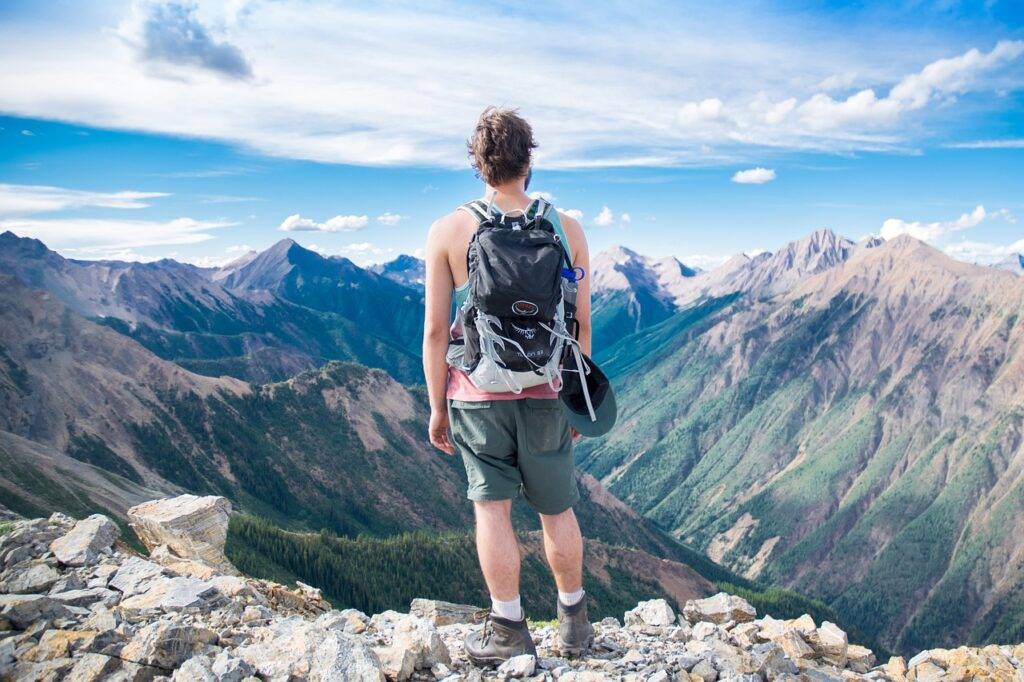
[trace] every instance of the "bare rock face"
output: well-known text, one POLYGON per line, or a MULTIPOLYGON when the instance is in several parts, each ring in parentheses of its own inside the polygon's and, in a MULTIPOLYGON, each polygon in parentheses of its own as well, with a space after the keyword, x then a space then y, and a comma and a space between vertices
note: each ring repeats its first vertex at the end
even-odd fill
POLYGON ((676 619, 674 611, 665 599, 656 599, 638 603, 636 607, 624 614, 625 625, 669 626, 673 624, 676 619))
POLYGON ((76 523, 70 531, 50 544, 50 549, 61 563, 70 566, 82 566, 96 563, 103 552, 110 549, 120 533, 115 523, 104 515, 95 514, 76 523))
POLYGON ((410 613, 431 622, 434 626, 441 626, 459 623, 472 623, 481 620, 481 616, 486 615, 486 610, 478 607, 456 604, 444 601, 418 598, 411 601, 410 608, 410 613))
POLYGON ((756 610, 745 600, 737 596, 720 592, 710 597, 698 600, 691 600, 684 606, 683 615, 689 622, 694 623, 704 621, 723 624, 730 622, 739 623, 755 620, 756 610))
POLYGON ((196 562, 231 575, 238 575, 237 571, 225 557, 224 552, 231 506, 226 498, 218 496, 198 496, 186 494, 177 497, 155 500, 138 505, 128 510, 129 523, 140 539, 153 554, 154 558, 163 556, 162 564, 173 563, 175 559, 196 562))

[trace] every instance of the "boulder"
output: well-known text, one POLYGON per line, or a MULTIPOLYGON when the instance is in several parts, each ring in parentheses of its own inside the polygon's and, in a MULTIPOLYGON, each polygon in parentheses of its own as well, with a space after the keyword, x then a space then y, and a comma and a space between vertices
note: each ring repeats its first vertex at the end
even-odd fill
POLYGON ((41 637, 39 643, 21 656, 22 660, 26 660, 39 662, 43 661, 70 657, 73 651, 85 645, 95 637, 96 632, 53 629, 45 631, 41 637))
POLYGON ((44 593, 59 580, 60 574, 55 568, 43 562, 38 561, 25 565, 15 566, 5 572, 5 578, 0 584, 0 593, 23 594, 44 593))
POLYGON ((71 566, 82 566, 96 563, 103 552, 110 549, 121 533, 112 519, 100 514, 95 514, 77 522, 70 531, 51 542, 49 548, 60 563, 71 566))
POLYGON ((298 616, 277 620, 267 627, 258 628, 251 643, 235 649, 234 654, 251 665, 261 677, 271 680, 287 680, 290 676, 303 677, 313 682, 319 680, 353 679, 385 682, 380 661, 363 640, 335 630, 328 630, 298 616))
POLYGON ((815 654, 814 649, 809 645, 805 641, 795 629, 785 630, 781 635, 771 640, 780 646, 787 656, 793 661, 799 661, 813 658, 815 654))
POLYGON ((847 666, 852 670, 859 673, 867 673, 875 664, 875 656, 871 650, 859 645, 851 644, 847 646, 846 654, 847 656, 847 666))
POLYGON ((387 679, 402 682, 411 678, 416 668, 417 654, 400 646, 391 646, 389 647, 378 647, 373 650, 387 679))
POLYGON ((477 622, 481 616, 486 614, 486 610, 475 606, 457 604, 440 600, 424 599, 413 599, 410 605, 409 613, 429 621, 434 625, 438 627, 455 624, 477 622))
POLYGON ((510 678, 523 678, 533 676, 536 666, 536 657, 530 654, 525 654, 512 657, 502 663, 498 668, 497 672, 499 677, 510 678))
POLYGON ((847 650, 848 642, 846 633, 833 623, 825 621, 816 629, 814 633, 808 636, 808 642, 822 659, 840 668, 845 667, 847 660, 847 650))
POLYGON ((123 648, 120 657, 125 661, 172 670, 196 654, 203 652, 206 646, 217 641, 217 634, 206 628, 180 624, 163 620, 151 623, 141 628, 123 648))
POLYGON ((327 629, 337 629, 349 634, 360 634, 366 631, 369 619, 366 615, 355 609, 345 609, 341 611, 331 611, 318 617, 316 621, 317 624, 327 629))
POLYGON ((108 583, 109 587, 117 590, 127 597, 146 591, 153 580, 164 573, 164 569, 157 563, 135 556, 131 556, 122 563, 108 583))
POLYGON ((152 611, 172 612, 201 607, 218 598, 219 594, 214 586, 208 582, 184 577, 161 577, 152 583, 147 591, 122 600, 119 607, 123 613, 141 613, 152 611))
POLYGON ((755 644, 751 649, 751 657, 758 669, 759 674, 763 675, 766 679, 773 680, 785 675, 797 675, 798 669, 794 661, 780 645, 773 642, 755 644))
POLYGON ((0 621, 7 621, 16 629, 24 629, 42 621, 49 621, 70 616, 71 612, 63 604, 43 595, 0 595, 0 621))
POLYGON ((627 626, 632 625, 661 626, 666 627, 674 624, 676 619, 674 611, 665 599, 655 599, 647 601, 639 602, 635 608, 624 613, 624 621, 627 626))
POLYGON ((119 599, 119 595, 117 592, 101 587, 94 588, 80 589, 57 593, 52 593, 49 595, 52 599, 61 603, 66 606, 83 607, 87 607, 96 602, 100 602, 109 607, 115 605, 119 599))
POLYGON ((212 566, 230 575, 239 574, 223 554, 231 506, 226 498, 218 496, 199 496, 187 495, 150 501, 128 509, 129 523, 142 542, 151 550, 163 545, 176 557, 212 566))
POLYGON ((99 682, 108 678, 120 665, 119 659, 97 653, 87 653, 77 659, 65 678, 65 682, 99 682))
POLYGON ((449 651, 432 623, 415 616, 409 615, 396 623, 393 630, 392 645, 412 652, 415 658, 414 665, 415 669, 429 668, 439 663, 449 665, 451 661, 449 651))
POLYGON ((745 599, 719 591, 716 595, 704 599, 688 601, 683 610, 683 615, 689 622, 694 623, 705 621, 721 624, 730 622, 739 623, 755 620, 756 610, 745 599))

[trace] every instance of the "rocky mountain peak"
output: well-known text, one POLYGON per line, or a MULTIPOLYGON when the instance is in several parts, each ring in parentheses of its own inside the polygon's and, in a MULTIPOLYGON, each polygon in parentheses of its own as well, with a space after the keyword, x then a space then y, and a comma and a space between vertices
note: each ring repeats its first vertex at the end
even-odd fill
POLYGON ((536 623, 532 628, 539 655, 518 656, 495 668, 475 669, 465 658, 461 641, 467 632, 480 626, 480 608, 421 598, 413 599, 406 614, 391 610, 369 616, 355 609, 333 610, 316 587, 299 582, 292 588, 227 572, 221 562, 228 523, 224 498, 184 496, 148 502, 135 513, 151 556, 142 558, 119 540, 118 526, 101 514, 78 521, 59 513, 45 519, 6 521, 0 543, 4 558, 0 580, 0 617, 6 628, 0 643, 0 676, 4 679, 150 679, 161 676, 174 682, 197 680, 396 680, 603 680, 828 679, 892 681, 964 678, 1019 679, 1024 672, 1024 645, 924 651, 908 660, 896 656, 880 666, 871 650, 850 642, 847 633, 829 621, 818 623, 808 614, 787 621, 759 614, 745 599, 724 592, 674 605, 662 597, 642 601, 618 618, 610 617, 594 624, 596 633, 592 649, 580 659, 566 660, 555 652, 555 627, 536 623))

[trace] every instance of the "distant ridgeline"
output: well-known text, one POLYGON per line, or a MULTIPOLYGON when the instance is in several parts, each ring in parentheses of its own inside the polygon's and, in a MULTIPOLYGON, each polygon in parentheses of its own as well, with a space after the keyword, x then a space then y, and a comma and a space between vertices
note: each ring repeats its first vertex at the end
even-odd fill
MULTIPOLYGON (((673 259, 651 260, 621 247, 593 257, 595 348, 619 395, 620 423, 608 436, 579 444, 583 498, 576 511, 591 542, 587 589, 615 608, 673 584, 668 576, 646 583, 614 545, 677 561, 694 587, 731 584, 765 612, 832 618, 900 652, 938 644, 1024 640, 1023 552, 1024 278, 1010 267, 988 268, 959 263, 910 238, 856 243, 820 230, 771 254, 735 257, 714 270, 699 272, 673 259), (760 584, 778 584, 822 600, 817 602, 760 584)), ((0 502, 33 517, 57 508, 78 514, 100 511, 119 518, 132 503, 182 490, 226 495, 250 515, 232 525, 234 551, 257 572, 320 581, 335 601, 372 599, 378 568, 360 577, 348 558, 357 550, 379 558, 380 572, 390 556, 444 549, 440 559, 401 579, 375 603, 356 604, 373 612, 433 586, 458 601, 474 601, 481 586, 465 531, 472 521, 461 464, 432 450, 423 438, 427 415, 419 357, 422 332, 422 261, 407 256, 369 270, 338 257, 326 258, 286 240, 220 268, 200 268, 168 260, 146 263, 69 261, 37 241, 4 233, 0 246, 0 502), (270 545, 281 560, 259 561, 259 553, 270 545), (445 571, 465 577, 445 588, 445 571)), ((531 602, 550 604, 545 569, 535 553, 524 568, 531 602)), ((536 517, 517 506, 519 528, 536 529, 536 517)))

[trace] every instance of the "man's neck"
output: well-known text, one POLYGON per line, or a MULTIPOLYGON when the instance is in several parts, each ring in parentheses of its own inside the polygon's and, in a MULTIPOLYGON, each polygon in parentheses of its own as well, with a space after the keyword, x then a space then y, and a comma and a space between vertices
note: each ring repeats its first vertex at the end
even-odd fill
POLYGON ((527 208, 532 201, 525 191, 524 182, 520 180, 518 181, 496 186, 486 185, 485 190, 484 200, 489 202, 493 201, 494 206, 505 212, 518 209, 523 210, 527 208))

